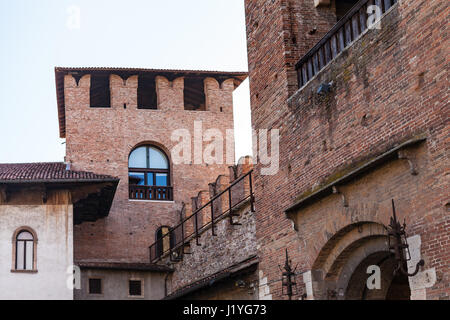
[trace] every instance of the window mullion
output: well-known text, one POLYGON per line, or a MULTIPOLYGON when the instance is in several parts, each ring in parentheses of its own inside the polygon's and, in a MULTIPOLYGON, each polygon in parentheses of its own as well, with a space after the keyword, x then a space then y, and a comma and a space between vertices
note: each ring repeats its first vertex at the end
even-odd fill
POLYGON ((23 270, 26 270, 26 246, 27 242, 25 241, 23 242, 24 252, 24 257, 23 266, 23 270))

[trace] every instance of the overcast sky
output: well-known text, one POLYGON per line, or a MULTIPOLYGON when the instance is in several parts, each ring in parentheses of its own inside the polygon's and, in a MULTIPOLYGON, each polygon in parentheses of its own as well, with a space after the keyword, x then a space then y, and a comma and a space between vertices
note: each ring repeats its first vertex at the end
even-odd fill
MULTIPOLYGON (((244 0, 173 0, 169 1, 153 0, 94 0, 71 1, 63 0, 0 0, 0 88, 1 92, 0 113, 0 163, 19 162, 62 161, 65 153, 64 139, 59 139, 54 72, 54 66, 87 66, 220 70, 225 71, 247 71, 247 61, 244 8, 244 0), (73 17, 80 11, 80 25, 73 17)), ((235 91, 234 99, 237 158, 251 153, 251 133, 248 79, 235 91)))

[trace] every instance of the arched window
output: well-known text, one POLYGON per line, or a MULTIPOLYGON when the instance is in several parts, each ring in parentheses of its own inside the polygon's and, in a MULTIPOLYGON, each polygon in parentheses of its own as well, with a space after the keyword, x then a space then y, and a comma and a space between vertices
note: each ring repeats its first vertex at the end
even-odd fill
POLYGON ((130 199, 141 200, 152 200, 169 201, 173 200, 172 190, 170 178, 170 167, 168 158, 164 152, 158 148, 154 146, 147 145, 136 148, 131 153, 129 157, 129 181, 130 199))
POLYGON ((15 233, 13 239, 13 248, 14 252, 13 271, 36 271, 36 250, 37 238, 34 232, 29 228, 20 228, 15 233))
POLYGON ((161 256, 172 248, 174 247, 174 237, 173 233, 170 233, 171 229, 170 228, 166 226, 161 226, 156 232, 156 250, 157 256, 161 256))

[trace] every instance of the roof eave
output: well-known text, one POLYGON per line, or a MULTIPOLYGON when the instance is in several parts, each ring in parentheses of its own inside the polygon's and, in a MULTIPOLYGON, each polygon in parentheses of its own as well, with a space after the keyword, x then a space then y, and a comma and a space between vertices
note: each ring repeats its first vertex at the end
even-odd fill
POLYGON ((60 184, 83 183, 119 183, 120 179, 116 178, 114 179, 50 179, 52 180, 46 179, 42 179, 20 180, 0 180, 0 184, 60 184))

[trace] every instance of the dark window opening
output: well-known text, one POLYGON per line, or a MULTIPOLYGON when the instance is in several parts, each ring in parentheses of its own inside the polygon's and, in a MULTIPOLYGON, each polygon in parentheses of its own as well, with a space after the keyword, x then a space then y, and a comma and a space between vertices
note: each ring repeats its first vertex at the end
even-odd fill
POLYGON ((89 294, 102 294, 102 279, 89 279, 89 294))
POLYGON ((90 107, 95 108, 110 108, 110 86, 109 75, 91 75, 90 99, 90 107))
POLYGON ((170 233, 171 229, 169 227, 163 226, 158 229, 156 233, 156 252, 158 257, 160 257, 165 253, 167 252, 175 246, 175 238, 173 233, 170 233))
POLYGON ((185 78, 184 85, 184 110, 189 110, 206 111, 206 99, 204 87, 204 82, 202 78, 185 78))
POLYGON ((34 270, 34 250, 35 240, 32 234, 25 230, 19 233, 16 238, 16 245, 15 268, 17 270, 34 270))
POLYGON ((129 295, 132 296, 142 296, 142 282, 139 280, 130 280, 129 283, 129 295))
POLYGON ((139 77, 137 93, 138 97, 138 109, 157 109, 157 97, 155 81, 155 77, 147 77, 141 76, 139 77))
POLYGON ((337 21, 341 20, 344 16, 359 0, 336 0, 336 13, 337 21))

